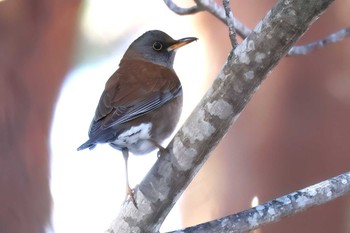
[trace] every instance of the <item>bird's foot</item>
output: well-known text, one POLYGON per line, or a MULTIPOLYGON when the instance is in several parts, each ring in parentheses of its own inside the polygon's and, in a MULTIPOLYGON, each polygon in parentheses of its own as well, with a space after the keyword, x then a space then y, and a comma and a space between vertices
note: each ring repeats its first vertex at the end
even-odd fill
POLYGON ((149 139, 149 140, 155 147, 159 149, 159 151, 157 153, 157 158, 159 158, 164 156, 168 154, 169 152, 166 148, 162 147, 158 142, 152 139, 149 139))
POLYGON ((169 154, 169 152, 166 148, 162 147, 158 147, 159 151, 158 149, 157 156, 158 158, 162 157, 168 154, 169 154))
POLYGON ((135 198, 135 194, 134 196, 135 192, 133 188, 132 190, 128 185, 127 189, 126 196, 125 200, 128 200, 130 198, 136 209, 138 209, 138 208, 135 198))

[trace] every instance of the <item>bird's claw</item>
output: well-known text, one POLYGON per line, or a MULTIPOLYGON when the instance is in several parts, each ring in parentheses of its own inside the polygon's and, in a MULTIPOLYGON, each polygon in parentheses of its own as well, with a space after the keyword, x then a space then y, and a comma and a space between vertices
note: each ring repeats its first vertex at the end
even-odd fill
POLYGON ((164 156, 170 152, 165 148, 161 147, 159 147, 159 149, 157 153, 157 158, 163 157, 164 156))
POLYGON ((128 200, 129 196, 131 200, 136 209, 138 209, 138 206, 135 199, 135 192, 133 188, 132 190, 129 186, 127 189, 126 200, 128 200))

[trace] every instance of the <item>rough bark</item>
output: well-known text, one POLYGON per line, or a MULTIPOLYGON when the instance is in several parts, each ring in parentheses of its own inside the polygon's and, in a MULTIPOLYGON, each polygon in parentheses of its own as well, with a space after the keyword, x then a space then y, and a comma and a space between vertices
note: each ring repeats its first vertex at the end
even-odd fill
POLYGON ((140 185, 134 192, 139 209, 135 209, 131 202, 126 203, 108 232, 157 232, 164 219, 183 191, 206 160, 211 152, 227 131, 266 76, 271 70, 310 26, 329 5, 333 1, 325 1, 280 0, 272 9, 247 38, 231 53, 219 75, 202 100, 168 146, 169 154, 159 159, 140 185))

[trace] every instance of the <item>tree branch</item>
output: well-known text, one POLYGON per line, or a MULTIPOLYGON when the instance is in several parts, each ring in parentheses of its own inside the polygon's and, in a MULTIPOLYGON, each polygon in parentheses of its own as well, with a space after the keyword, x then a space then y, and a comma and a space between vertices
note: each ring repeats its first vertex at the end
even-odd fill
POLYGON ((226 18, 226 23, 229 29, 229 37, 231 41, 231 44, 234 50, 236 48, 238 44, 236 36, 236 32, 234 24, 234 19, 232 11, 230 5, 230 0, 223 0, 223 5, 225 10, 226 18))
MULTIPOLYGON (((212 14, 222 22, 225 24, 227 24, 225 11, 222 7, 212 0, 194 0, 196 3, 196 5, 192 7, 188 8, 182 8, 178 6, 171 0, 163 0, 170 10, 180 15, 184 15, 197 13, 203 11, 207 11, 212 14)), ((240 22, 240 21, 233 17, 235 29, 240 37, 244 39, 245 38, 251 33, 250 29, 244 26, 244 24, 240 22)))
MULTIPOLYGON (((222 7, 212 0, 194 0, 197 5, 190 8, 180 8, 174 3, 170 0, 164 0, 169 9, 176 13, 180 15, 196 13, 202 11, 207 11, 221 21, 229 26, 229 32, 231 33, 232 29, 228 23, 227 19, 227 10, 225 6, 227 0, 223 0, 224 8, 222 7)), ((350 28, 348 27, 334 33, 323 39, 318 40, 305 45, 297 46, 292 47, 289 52, 287 56, 305 55, 319 48, 325 47, 326 45, 338 42, 350 36, 350 28)), ((238 20, 232 16, 234 23, 234 28, 239 36, 244 40, 251 32, 251 30, 238 20)), ((232 38, 230 33, 231 45, 233 42, 232 38)))
MULTIPOLYGON (((199 7, 207 11, 213 15, 218 19, 225 24, 226 24, 226 14, 224 9, 213 0, 194 0, 199 7)), ((251 32, 251 30, 238 20, 239 19, 234 18, 234 25, 238 35, 243 39, 247 37, 251 32)))
POLYGON ((312 207, 324 204, 339 197, 349 193, 350 191, 350 172, 348 172, 338 176, 289 194, 250 209, 228 216, 192 227, 186 228, 182 230, 173 231, 168 233, 193 233, 216 232, 225 232, 238 233, 250 231, 261 227, 266 224, 279 221, 281 218, 296 214, 312 207))
POLYGON ((164 2, 168 7, 170 9, 175 13, 181 15, 193 14, 197 13, 201 11, 203 11, 203 9, 202 9, 197 5, 187 8, 182 8, 178 6, 171 0, 163 0, 164 2))
POLYGON ((288 52, 288 56, 305 55, 315 50, 316 49, 324 47, 329 44, 335 43, 345 39, 346 37, 350 36, 350 27, 348 27, 334 33, 323 39, 309 43, 309 44, 299 46, 295 46, 288 52))
POLYGON ((220 141, 266 76, 279 61, 290 49, 293 45, 319 16, 334 0, 280 0, 240 45, 231 53, 232 57, 226 63, 212 86, 167 147, 169 155, 160 157, 136 190, 135 197, 138 204, 138 209, 135 208, 132 202, 126 202, 108 232, 157 232, 165 218, 184 190, 207 159, 210 153, 220 141))

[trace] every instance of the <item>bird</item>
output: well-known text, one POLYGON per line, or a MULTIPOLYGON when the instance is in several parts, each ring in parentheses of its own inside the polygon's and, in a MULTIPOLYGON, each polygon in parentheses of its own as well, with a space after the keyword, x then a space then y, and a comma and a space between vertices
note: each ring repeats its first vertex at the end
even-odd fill
POLYGON ((106 83, 105 88, 100 98, 88 132, 89 139, 78 148, 78 151, 89 148, 90 150, 96 147, 97 144, 108 144, 113 148, 122 152, 125 164, 126 193, 126 197, 130 196, 133 203, 137 209, 137 205, 134 196, 134 191, 129 187, 128 164, 129 153, 136 155, 144 155, 158 148, 158 153, 161 157, 167 150, 161 146, 161 143, 172 134, 179 120, 181 114, 183 102, 183 93, 181 83, 173 67, 174 60, 177 49, 198 39, 195 37, 188 37, 176 40, 164 32, 159 30, 152 30, 146 32, 131 43, 119 63, 119 67, 111 76, 106 83))

